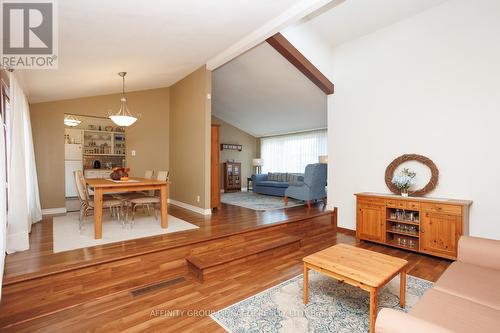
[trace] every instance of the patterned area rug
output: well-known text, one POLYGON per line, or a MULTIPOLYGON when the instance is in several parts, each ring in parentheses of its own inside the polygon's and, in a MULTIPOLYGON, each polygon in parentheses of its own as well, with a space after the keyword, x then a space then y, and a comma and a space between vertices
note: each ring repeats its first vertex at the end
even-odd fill
POLYGON ((283 197, 274 196, 266 195, 250 192, 234 192, 232 193, 222 193, 221 198, 221 202, 227 204, 234 205, 254 210, 263 211, 281 209, 298 206, 305 205, 305 202, 300 201, 292 199, 287 200, 289 205, 285 206, 283 197))
MULTIPOLYGON (((345 283, 339 283, 335 280, 313 271, 309 272, 309 302, 306 307, 303 303, 303 275, 298 276, 215 313, 211 317, 229 332, 235 333, 252 332, 281 333, 318 332, 369 332, 369 293, 345 283)), ((406 308, 402 310, 399 306, 399 274, 381 290, 378 297, 378 310, 384 307, 398 309, 407 312, 414 306, 428 288, 433 287, 431 282, 407 275, 406 308)))

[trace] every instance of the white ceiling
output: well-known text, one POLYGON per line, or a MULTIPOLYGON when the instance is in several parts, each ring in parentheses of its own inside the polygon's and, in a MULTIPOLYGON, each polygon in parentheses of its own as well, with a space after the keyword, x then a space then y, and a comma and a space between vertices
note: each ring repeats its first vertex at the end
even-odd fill
MULTIPOLYGON (((213 100, 212 111, 218 117, 255 136, 264 136, 327 127, 327 115, 326 96, 302 74, 265 42, 213 72, 213 100)), ((319 36, 326 46, 326 50, 380 29, 447 1, 447 0, 342 0, 333 2, 303 20, 291 29, 305 29, 319 36)))
POLYGON ((212 79, 212 111, 214 115, 256 137, 327 127, 327 95, 322 91, 268 44, 265 42, 214 71, 212 79))
POLYGON ((441 4, 450 0, 346 0, 341 2, 331 9, 325 7, 326 11, 318 11, 316 15, 312 15, 306 19, 306 24, 316 32, 330 47, 334 47, 340 44, 357 38, 388 26, 406 18, 441 4))
POLYGON ((120 78, 116 75, 120 71, 127 71, 127 91, 169 86, 204 64, 210 59, 265 23, 300 1, 298 0, 214 0, 210 1, 192 0, 105 0, 58 0, 59 20, 59 70, 42 70, 20 71, 26 92, 31 103, 45 101, 97 95, 119 92, 121 88, 120 78))

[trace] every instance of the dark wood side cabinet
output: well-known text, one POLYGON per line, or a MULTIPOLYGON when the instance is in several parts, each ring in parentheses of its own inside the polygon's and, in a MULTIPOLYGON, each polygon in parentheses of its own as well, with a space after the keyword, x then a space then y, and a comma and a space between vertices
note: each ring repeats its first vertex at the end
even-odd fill
POLYGON ((224 192, 230 192, 241 191, 241 163, 236 162, 232 163, 228 162, 224 162, 224 192))
POLYGON ((473 201, 467 200, 444 199, 420 197, 404 197, 396 195, 371 193, 358 193, 356 205, 356 240, 365 240, 450 259, 457 259, 458 241, 461 235, 469 235, 469 208, 473 201))
POLYGON ((212 124, 211 129, 211 208, 220 208, 221 204, 220 191, 220 165, 219 158, 220 160, 219 142, 220 132, 219 134, 220 125, 216 124, 212 124))

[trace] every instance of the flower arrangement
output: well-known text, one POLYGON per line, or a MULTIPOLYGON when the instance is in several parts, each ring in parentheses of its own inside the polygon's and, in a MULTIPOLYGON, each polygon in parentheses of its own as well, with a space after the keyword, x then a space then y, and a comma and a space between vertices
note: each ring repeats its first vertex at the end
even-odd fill
POLYGON ((401 195, 404 196, 408 196, 408 190, 411 186, 415 184, 415 178, 416 174, 415 172, 408 169, 409 168, 404 168, 401 172, 393 177, 392 182, 397 188, 401 190, 401 195))
POLYGON ((130 170, 130 168, 126 168, 116 167, 111 171, 114 171, 110 174, 110 178, 114 180, 128 181, 128 174, 130 170))

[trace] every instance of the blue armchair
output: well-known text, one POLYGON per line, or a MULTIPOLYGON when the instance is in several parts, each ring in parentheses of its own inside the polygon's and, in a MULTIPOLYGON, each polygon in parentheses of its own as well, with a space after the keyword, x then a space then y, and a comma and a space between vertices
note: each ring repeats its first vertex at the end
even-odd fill
POLYGON ((306 166, 304 177, 304 180, 300 182, 291 183, 285 192, 285 205, 286 205, 289 197, 299 200, 306 201, 308 209, 310 207, 310 202, 313 200, 322 200, 326 198, 326 193, 325 189, 327 181, 327 164, 322 164, 319 163, 315 164, 310 164, 306 166))

